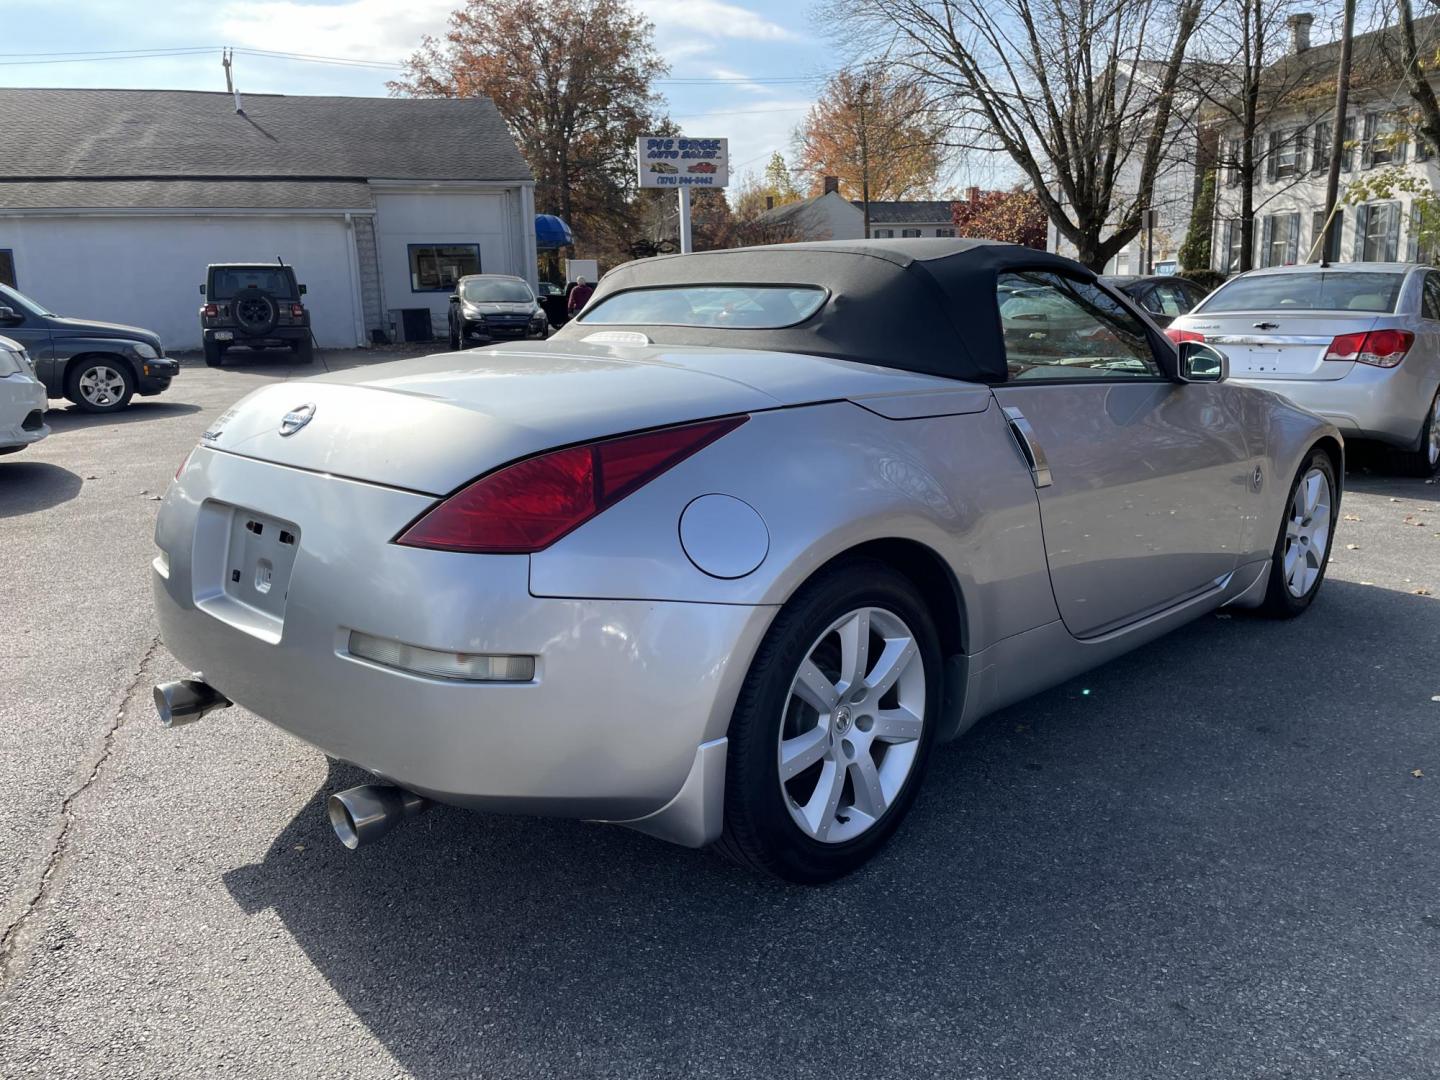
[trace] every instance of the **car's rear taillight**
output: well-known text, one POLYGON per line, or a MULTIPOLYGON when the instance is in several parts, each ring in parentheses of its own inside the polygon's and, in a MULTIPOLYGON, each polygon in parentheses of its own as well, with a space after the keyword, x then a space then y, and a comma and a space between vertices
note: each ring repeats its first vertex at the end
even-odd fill
POLYGON ((203 316, 210 318, 218 317, 219 312, 217 303, 207 303, 203 309, 203 316))
POLYGON ((749 416, 741 415, 625 436, 549 452, 508 465, 479 478, 430 509, 396 538, 396 544, 468 553, 517 554, 540 551, 745 422, 749 416))
POLYGON ((301 303, 296 302, 290 305, 290 312, 293 318, 302 318, 305 310, 301 303))
POLYGON ((193 455, 198 446, 191 448, 175 471, 175 480, 178 480, 193 456, 193 455))
POLYGON ((1402 361, 1414 342, 1414 334, 1410 331, 1394 329, 1381 329, 1366 332, 1338 335, 1333 339, 1325 356, 1325 361, 1351 361, 1384 368, 1393 368, 1402 361))
POLYGON ((1205 337, 1202 333, 1181 329, 1171 328, 1167 328, 1164 332, 1167 337, 1177 345, 1186 342, 1205 342, 1205 337))

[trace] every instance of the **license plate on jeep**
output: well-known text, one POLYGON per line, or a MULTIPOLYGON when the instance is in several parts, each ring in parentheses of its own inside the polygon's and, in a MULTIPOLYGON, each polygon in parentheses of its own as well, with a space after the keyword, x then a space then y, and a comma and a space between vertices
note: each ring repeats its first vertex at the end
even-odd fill
POLYGON ((213 339, 217 341, 232 341, 234 336, 232 331, 221 330, 214 332, 213 339))

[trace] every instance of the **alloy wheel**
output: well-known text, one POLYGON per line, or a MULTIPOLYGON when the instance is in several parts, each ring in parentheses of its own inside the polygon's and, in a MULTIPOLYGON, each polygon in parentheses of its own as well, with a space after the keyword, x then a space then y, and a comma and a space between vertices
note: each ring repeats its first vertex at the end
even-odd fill
POLYGON ((1440 462, 1440 392, 1438 392, 1432 406, 1429 426, 1428 451, 1428 461, 1432 469, 1440 462))
POLYGON ((1325 473, 1318 468, 1311 468, 1304 476, 1295 489, 1287 516, 1283 565, 1285 582, 1290 594, 1297 598, 1304 597, 1313 587, 1322 570, 1330 537, 1331 519, 1331 484, 1325 473))
POLYGON ((87 403, 98 408, 107 408, 116 405, 124 397, 126 386, 124 378, 118 371, 107 365, 100 364, 86 370, 80 377, 76 384, 80 394, 87 403))
POLYGON ((808 837, 826 844, 856 839, 875 825, 902 791, 915 765, 924 725, 926 681, 923 657, 913 633, 900 617, 882 608, 864 607, 840 617, 812 644, 794 677, 784 708, 777 749, 781 794, 793 820, 808 837))

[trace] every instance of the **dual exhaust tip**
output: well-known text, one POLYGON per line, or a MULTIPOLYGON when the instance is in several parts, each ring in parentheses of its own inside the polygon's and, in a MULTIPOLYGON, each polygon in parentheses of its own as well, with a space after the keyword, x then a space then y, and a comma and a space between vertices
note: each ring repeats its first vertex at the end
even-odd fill
MULTIPOLYGON (((430 805, 430 800, 399 787, 386 784, 365 784, 334 794, 327 801, 328 818, 337 836, 346 847, 352 850, 380 839, 400 823, 424 812, 430 805)), ((157 684, 154 688, 154 701, 162 726, 172 728, 196 722, 208 714, 232 706, 231 701, 201 679, 181 679, 157 684)))

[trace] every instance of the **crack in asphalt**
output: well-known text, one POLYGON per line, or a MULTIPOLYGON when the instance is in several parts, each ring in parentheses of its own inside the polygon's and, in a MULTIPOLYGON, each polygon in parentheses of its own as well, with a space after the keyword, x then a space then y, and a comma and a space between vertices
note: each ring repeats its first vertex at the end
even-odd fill
POLYGON ((96 750, 91 756, 83 780, 65 795, 56 816, 57 822, 51 831, 51 840, 47 853, 41 861, 41 872, 30 897, 16 917, 0 933, 0 988, 10 979, 19 954, 19 942, 23 931, 50 895, 53 882, 68 850, 68 842, 76 820, 73 805, 97 780, 114 747, 115 738, 126 717, 126 706, 145 674, 161 645, 160 637, 156 634, 145 650, 134 673, 122 692, 113 718, 106 725, 96 750))

